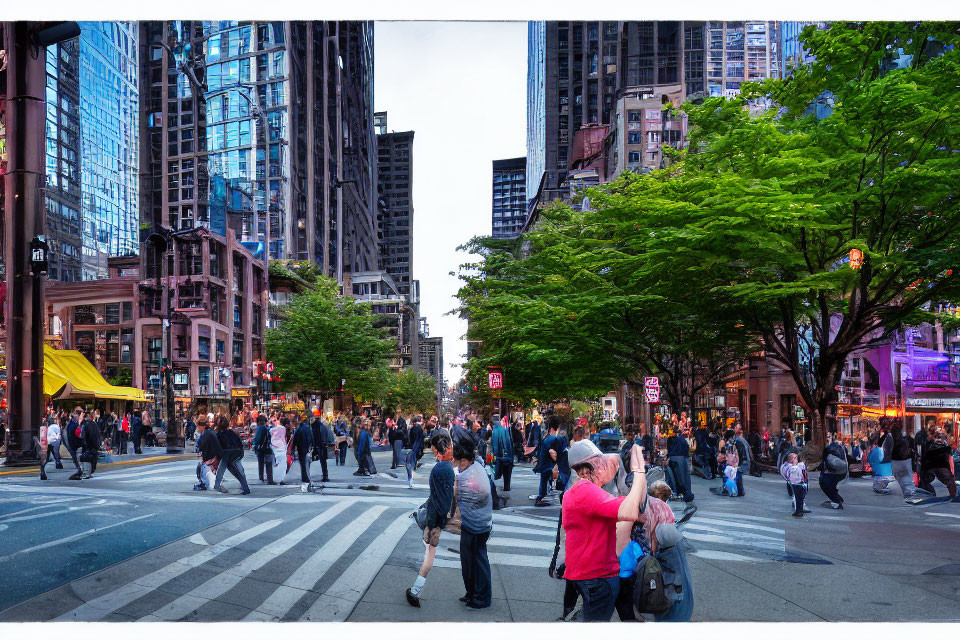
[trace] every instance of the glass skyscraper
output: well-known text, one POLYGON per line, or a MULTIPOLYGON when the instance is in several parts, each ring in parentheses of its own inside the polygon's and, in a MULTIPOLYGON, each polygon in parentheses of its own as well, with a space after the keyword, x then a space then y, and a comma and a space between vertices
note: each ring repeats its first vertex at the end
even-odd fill
POLYGON ((526 198, 530 200, 536 197, 542 176, 546 166, 546 84, 545 80, 546 30, 546 21, 530 21, 528 25, 528 64, 527 87, 527 121, 526 198))
POLYGON ((79 43, 81 222, 83 253, 82 278, 86 280, 107 277, 106 256, 137 255, 139 244, 139 104, 138 79, 138 34, 136 22, 82 22, 79 43))

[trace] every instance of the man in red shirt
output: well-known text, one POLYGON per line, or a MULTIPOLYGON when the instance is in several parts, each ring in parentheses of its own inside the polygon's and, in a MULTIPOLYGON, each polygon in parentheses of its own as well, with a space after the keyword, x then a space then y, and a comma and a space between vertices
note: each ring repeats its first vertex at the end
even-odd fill
POLYGON ((605 456, 590 440, 581 440, 570 445, 568 456, 569 466, 578 478, 574 485, 566 491, 562 506, 562 523, 566 533, 564 578, 573 582, 583 599, 582 621, 610 622, 619 590, 619 563, 616 551, 616 522, 621 521, 635 521, 639 519, 646 492, 645 465, 640 445, 633 445, 630 454, 631 469, 634 473, 634 482, 627 497, 614 498, 601 488, 617 474, 618 456, 605 456))

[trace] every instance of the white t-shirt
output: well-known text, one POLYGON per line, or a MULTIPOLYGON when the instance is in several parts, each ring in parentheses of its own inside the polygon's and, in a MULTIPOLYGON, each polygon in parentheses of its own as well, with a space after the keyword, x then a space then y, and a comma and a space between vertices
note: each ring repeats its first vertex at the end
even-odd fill
POLYGON ((276 425, 270 429, 271 443, 271 447, 275 449, 286 449, 286 429, 281 425, 276 425))
POLYGON ((737 467, 727 465, 724 470, 724 474, 726 478, 732 481, 736 481, 737 471, 737 467))
POLYGON ((47 427, 47 442, 58 441, 61 439, 61 427, 56 424, 52 424, 47 427))

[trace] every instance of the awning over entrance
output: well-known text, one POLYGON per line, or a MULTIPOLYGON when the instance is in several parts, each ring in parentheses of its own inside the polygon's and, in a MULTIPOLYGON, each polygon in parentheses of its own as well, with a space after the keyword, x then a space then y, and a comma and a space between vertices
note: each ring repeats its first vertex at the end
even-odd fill
POLYGON ((44 344, 44 367, 43 374, 44 394, 56 399, 89 398, 126 400, 143 402, 147 400, 145 392, 134 387, 116 386, 110 385, 90 362, 77 350, 56 350, 44 344))

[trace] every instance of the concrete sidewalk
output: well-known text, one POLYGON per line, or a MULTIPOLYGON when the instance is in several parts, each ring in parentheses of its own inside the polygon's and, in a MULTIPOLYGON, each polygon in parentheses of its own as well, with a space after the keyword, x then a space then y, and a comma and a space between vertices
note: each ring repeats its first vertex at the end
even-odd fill
MULTIPOLYGON (((196 455, 193 451, 193 442, 188 442, 184 454, 168 454, 165 447, 142 447, 142 454, 135 454, 128 448, 129 453, 121 455, 110 452, 111 462, 98 461, 97 472, 101 471, 124 467, 133 467, 158 463, 182 460, 196 459, 196 455)), ((39 465, 6 469, 2 465, 2 460, 0 460, 0 477, 22 475, 26 476, 39 475, 39 465)), ((69 453, 65 447, 61 446, 61 458, 65 469, 73 466, 69 453)), ((51 456, 47 464, 47 472, 54 468, 55 462, 51 456)))

